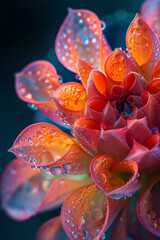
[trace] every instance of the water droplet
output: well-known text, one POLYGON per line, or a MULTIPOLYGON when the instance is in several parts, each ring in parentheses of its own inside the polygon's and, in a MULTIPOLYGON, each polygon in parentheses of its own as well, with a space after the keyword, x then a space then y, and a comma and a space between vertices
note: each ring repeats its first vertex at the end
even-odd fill
POLYGON ((104 31, 106 27, 106 23, 105 22, 101 20, 101 23, 102 31, 104 31))
POLYGON ((57 175, 62 174, 62 170, 60 166, 56 166, 58 167, 52 167, 51 170, 53 175, 57 175))
POLYGON ((38 109, 34 104, 28 104, 28 107, 35 111, 38 109))
POLYGON ((34 164, 38 163, 37 162, 37 159, 33 157, 31 157, 30 159, 29 157, 29 162, 33 163, 34 164))

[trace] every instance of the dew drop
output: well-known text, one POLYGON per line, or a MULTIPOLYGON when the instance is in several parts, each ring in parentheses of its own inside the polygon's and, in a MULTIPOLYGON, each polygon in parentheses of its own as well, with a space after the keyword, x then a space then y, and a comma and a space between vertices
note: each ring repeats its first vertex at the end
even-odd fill
POLYGON ((62 174, 62 170, 60 166, 56 166, 58 167, 53 167, 51 168, 52 172, 53 175, 57 175, 62 174))
POLYGON ((102 31, 104 31, 106 27, 106 23, 105 22, 101 20, 101 23, 102 31))

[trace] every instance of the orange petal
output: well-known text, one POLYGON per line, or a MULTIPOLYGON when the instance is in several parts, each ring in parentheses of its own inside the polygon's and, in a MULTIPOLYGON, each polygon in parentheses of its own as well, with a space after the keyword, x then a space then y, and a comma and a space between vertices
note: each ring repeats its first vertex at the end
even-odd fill
POLYGON ((89 77, 89 75, 91 71, 91 70, 94 68, 85 61, 81 59, 78 59, 77 67, 78 69, 78 73, 81 79, 81 81, 84 87, 86 88, 87 86, 87 81, 89 77))
POLYGON ((101 72, 97 70, 92 70, 92 78, 95 86, 99 93, 103 95, 109 95, 109 91, 107 79, 105 75, 101 72))
POLYGON ((126 41, 128 49, 131 55, 137 63, 141 68, 141 69, 149 79, 150 80, 155 65, 159 59, 160 55, 159 50, 160 45, 158 37, 156 35, 139 14, 136 14, 135 18, 134 19, 130 25, 127 32, 126 41))
POLYGON ((33 166, 43 167, 46 168, 63 156, 69 149, 74 142, 70 136, 69 136, 53 125, 46 123, 37 123, 32 125, 31 125, 22 131, 15 141, 12 148, 9 150, 12 152, 19 158, 27 164, 33 166))
POLYGON ((56 53, 61 63, 67 68, 72 71, 77 73, 77 69, 76 64, 78 59, 86 60, 88 64, 92 64, 97 67, 101 66, 100 65, 100 55, 102 36, 102 30, 101 23, 97 16, 93 12, 85 10, 80 10, 82 9, 77 10, 69 9, 69 12, 64 22, 59 31, 56 41, 56 53))
POLYGON ((138 67, 134 61, 133 63, 133 59, 131 60, 126 54, 126 53, 119 49, 115 49, 109 56, 106 61, 105 66, 105 72, 108 77, 114 82, 119 83, 121 83, 128 72, 129 73, 130 71, 134 71, 138 72, 140 71, 138 67))
POLYGON ((160 59, 155 66, 152 74, 152 79, 155 78, 160 78, 160 59))
POLYGON ((38 231, 36 238, 36 240, 50 240, 48 239, 53 240, 66 240, 68 239, 66 234, 65 233, 61 224, 61 220, 60 217, 56 217, 56 218, 51 219, 43 224, 38 231))
POLYGON ((50 169, 53 175, 64 174, 70 175, 71 174, 75 174, 73 175, 80 174, 89 174, 89 167, 92 157, 89 155, 79 146, 75 144, 73 144, 63 157, 58 160, 52 164, 52 166, 50 169))
POLYGON ((136 178, 138 171, 138 166, 136 162, 132 161, 128 161, 116 162, 115 159, 111 158, 106 155, 99 155, 92 160, 90 167, 90 172, 93 179, 98 188, 102 190, 106 195, 111 197, 115 199, 119 199, 125 196, 130 196, 141 187, 140 183, 136 178))
POLYGON ((140 221, 146 229, 156 236, 160 237, 160 211, 159 207, 160 183, 160 179, 158 179, 150 186, 149 186, 141 196, 137 204, 137 209, 138 217, 140 221))
POLYGON ((60 112, 63 120, 72 125, 73 125, 75 121, 83 116, 84 112, 85 104, 87 99, 86 94, 84 87, 80 84, 75 82, 70 82, 72 83, 66 83, 61 86, 51 95, 52 101, 53 101, 60 112))
POLYGON ((81 146, 91 154, 96 154, 97 150, 98 138, 99 140, 100 132, 100 124, 94 120, 85 118, 84 118, 75 122, 74 126, 72 130, 72 133, 79 142, 81 146))
POLYGON ((22 100, 26 102, 32 107, 38 108, 39 110, 53 120, 62 123, 56 114, 56 110, 57 110, 55 106, 50 100, 50 94, 61 85, 55 68, 49 62, 45 61, 36 61, 32 63, 31 63, 24 68, 20 73, 16 74, 16 90, 18 95, 22 100))
POLYGON ((78 189, 69 196, 64 203, 62 209, 61 216, 62 224, 66 233, 70 240, 77 238, 77 240, 85 239, 89 240, 90 239, 96 240, 100 239, 100 236, 104 237, 105 235, 103 233, 111 224, 118 213, 122 205, 122 201, 117 201, 111 200, 106 197, 104 193, 98 190, 95 184, 91 184, 78 189))
POLYGON ((152 28, 158 35, 160 38, 160 25, 159 27, 160 21, 160 13, 159 4, 159 0, 148 0, 144 1, 144 2, 142 6, 141 11, 142 16, 144 19, 152 28))
POLYGON ((62 204, 62 203, 71 192, 80 187, 86 185, 84 184, 89 184, 90 180, 89 178, 81 181, 71 180, 72 179, 67 179, 63 176, 57 179, 56 177, 52 177, 49 179, 44 178, 41 173, 39 169, 34 170, 20 161, 18 160, 13 160, 6 168, 2 176, 1 185, 1 195, 2 205, 5 211, 13 218, 17 220, 24 220, 29 218, 36 214, 36 213, 52 209, 62 204))

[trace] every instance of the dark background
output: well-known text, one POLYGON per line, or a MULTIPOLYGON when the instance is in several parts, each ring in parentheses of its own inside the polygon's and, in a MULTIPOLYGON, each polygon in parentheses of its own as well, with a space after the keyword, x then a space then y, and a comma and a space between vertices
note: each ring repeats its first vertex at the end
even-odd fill
MULTIPOLYGON (((96 0, 88 1, 84 0, 70 1, 60 0, 54 1, 44 0, 29 0, 25 1, 21 0, 7 1, 7 0, 0 4, 0 42, 1 49, 0 86, 1 106, 0 110, 1 122, 1 141, 0 148, 1 152, 0 169, 0 177, 6 164, 15 157, 11 153, 6 153, 17 136, 22 130, 33 122, 33 118, 35 113, 28 108, 25 103, 21 102, 16 95, 14 88, 14 73, 18 72, 27 64, 32 61, 43 59, 54 45, 55 38, 60 26, 66 15, 68 7, 75 8, 85 8, 93 11, 102 19, 107 19, 110 26, 111 22, 113 27, 109 26, 105 33, 112 48, 116 47, 120 47, 123 41, 123 49, 125 49, 124 40, 125 42, 125 33, 128 25, 123 23, 118 25, 116 16, 122 17, 124 16, 114 14, 114 17, 109 17, 118 9, 124 9, 128 12, 136 13, 140 8, 143 1, 141 0, 104 0, 106 1, 96 0)), ((4 212, 0 210, 0 240, 16 240, 27 239, 31 240, 35 239, 37 229, 48 219, 58 214, 58 212, 52 211, 48 213, 36 216, 31 219, 24 222, 17 222, 9 218, 4 212)), ((65 71, 61 65, 57 61, 58 71, 59 74, 63 75, 65 71)), ((126 18, 125 21, 130 19, 126 18)))

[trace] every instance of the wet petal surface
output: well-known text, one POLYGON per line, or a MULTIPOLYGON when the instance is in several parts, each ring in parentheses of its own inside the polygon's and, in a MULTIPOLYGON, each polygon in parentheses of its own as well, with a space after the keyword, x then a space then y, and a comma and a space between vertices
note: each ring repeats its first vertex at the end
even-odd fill
POLYGON ((23 220, 27 219, 31 217, 38 212, 45 211, 56 207, 62 204, 64 200, 71 192, 80 187, 90 182, 90 178, 86 178, 81 180, 67 179, 62 175, 58 178, 53 177, 51 174, 42 175, 39 169, 34 170, 29 167, 18 160, 13 160, 7 167, 4 172, 2 176, 1 187, 1 193, 2 205, 8 215, 17 220, 23 220))
POLYGON ((159 236, 160 238, 160 211, 159 207, 160 191, 160 179, 153 183, 155 184, 150 185, 141 196, 137 204, 137 210, 138 216, 140 221, 146 229, 157 236, 159 236))
POLYGON ((69 9, 69 12, 64 22, 59 31, 56 41, 56 53, 59 59, 64 66, 70 70, 77 73, 76 63, 78 59, 86 60, 88 64, 92 64, 98 68, 100 65, 100 49, 102 48, 110 50, 108 45, 101 46, 102 38, 102 30, 101 23, 97 16, 93 12, 85 10, 77 10, 69 9))
POLYGON ((85 105, 85 103, 87 99, 86 93, 84 88, 81 84, 73 82, 72 83, 68 83, 64 84, 57 89, 51 96, 52 99, 59 111, 62 112, 62 120, 66 121, 70 124, 72 125, 76 120, 83 116, 85 105))
POLYGON ((56 109, 55 105, 51 102, 50 97, 51 93, 60 86, 60 82, 56 70, 53 65, 46 61, 36 61, 32 63, 31 63, 24 68, 20 73, 16 74, 16 91, 18 95, 22 100, 26 102, 33 108, 37 108, 50 118, 55 121, 62 123, 58 118, 56 114, 56 109))
POLYGON ((12 148, 9 150, 11 151, 19 158, 27 164, 34 166, 42 167, 45 166, 47 167, 64 155, 69 149, 74 142, 70 136, 69 136, 53 125, 46 123, 38 123, 31 125, 22 131, 15 141, 12 148))
POLYGON ((70 195, 66 200, 63 206, 61 216, 63 226, 70 240, 71 239, 91 239, 98 240, 102 235, 104 238, 103 231, 108 228, 118 213, 122 205, 122 203, 118 201, 112 200, 106 198, 105 194, 97 189, 96 185, 92 184, 91 185, 87 185, 77 190, 70 195))
POLYGON ((136 178, 136 176, 138 172, 138 168, 137 164, 133 161, 126 161, 118 162, 112 158, 109 157, 105 155, 99 155, 93 159, 90 168, 90 172, 94 181, 99 189, 101 189, 106 195, 111 197, 115 199, 119 199, 125 196, 130 196, 142 186, 136 178))

